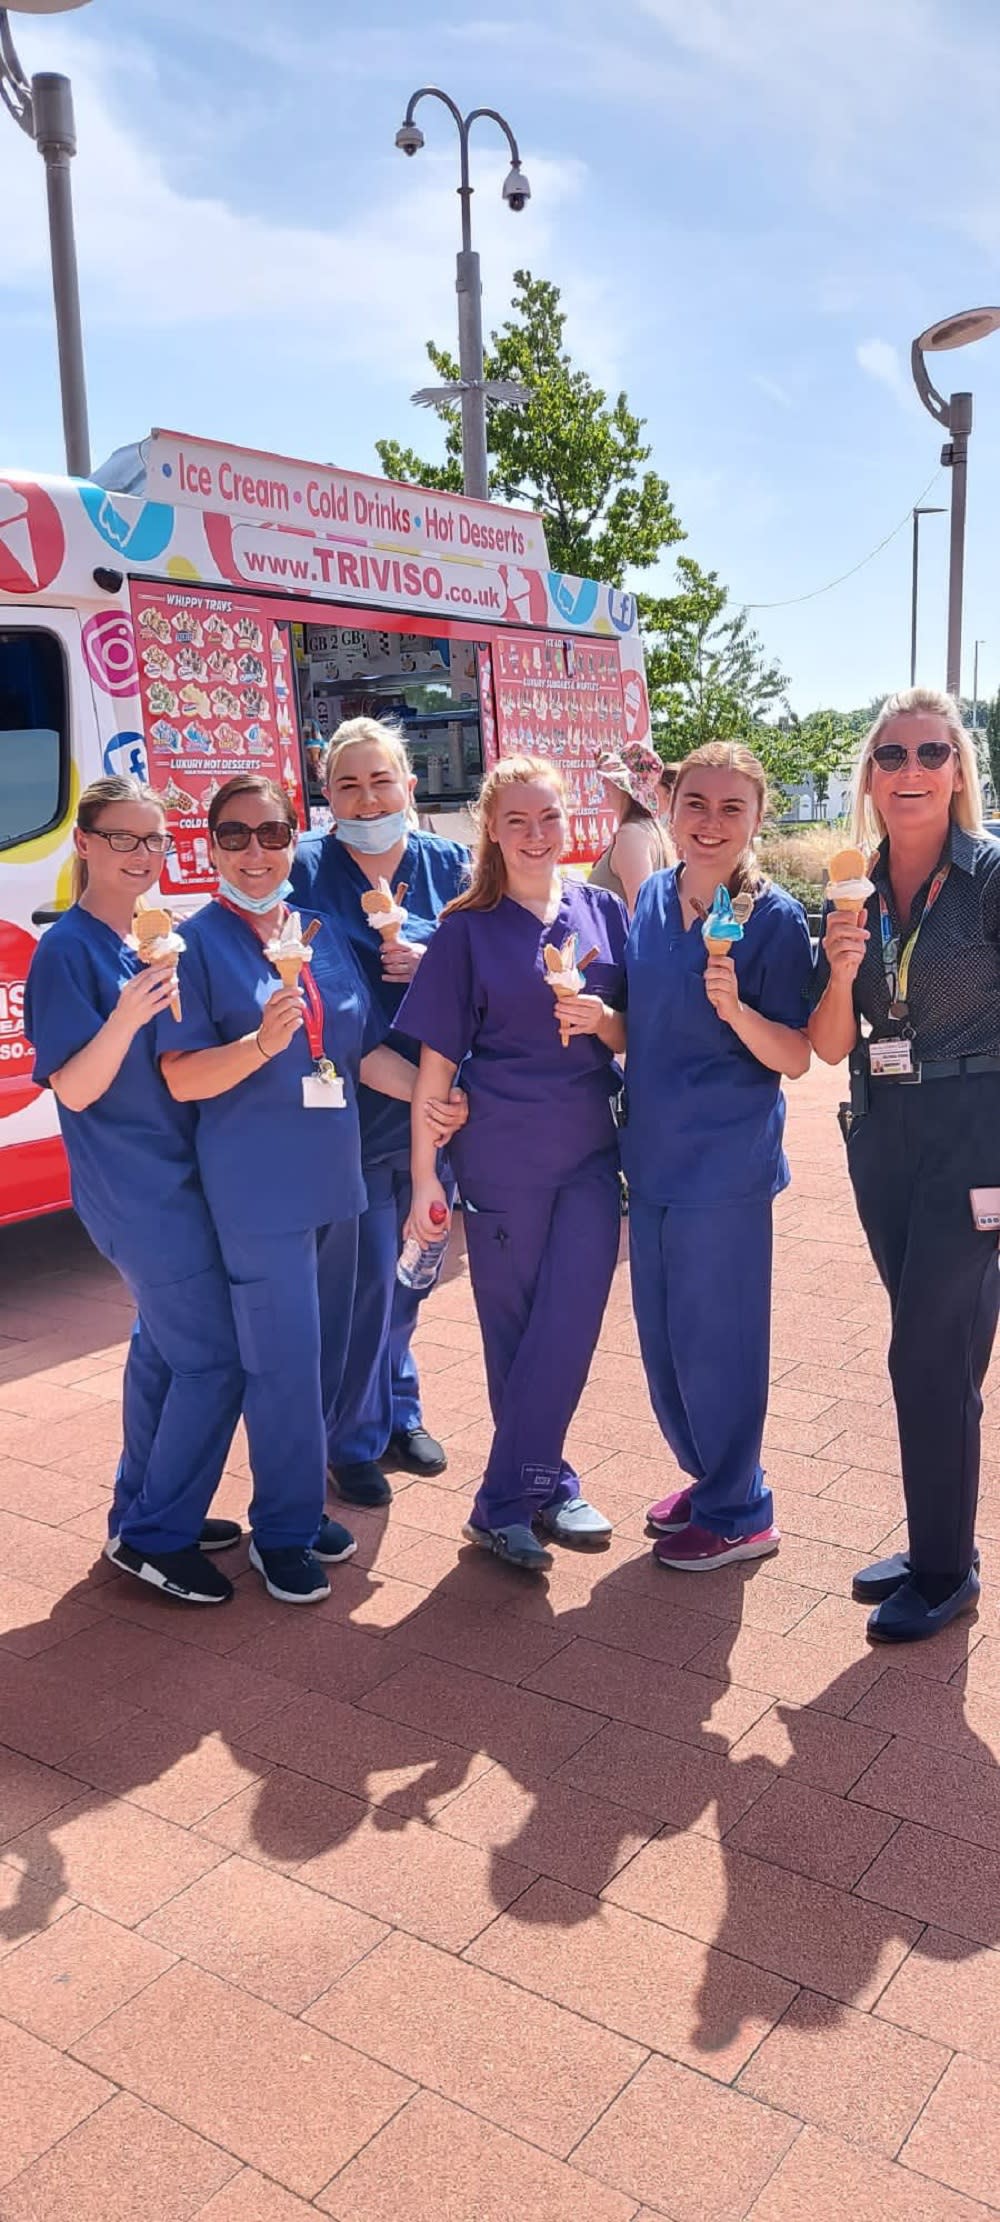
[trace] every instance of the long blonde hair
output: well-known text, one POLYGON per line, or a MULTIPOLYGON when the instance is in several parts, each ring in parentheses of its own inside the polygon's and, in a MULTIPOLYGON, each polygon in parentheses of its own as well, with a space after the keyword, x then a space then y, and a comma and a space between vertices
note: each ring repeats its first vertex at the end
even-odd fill
POLYGON ((461 910, 487 911, 495 908, 507 892, 506 870, 501 849, 492 834, 499 798, 512 786, 540 781, 550 786, 565 812, 566 793, 563 779, 557 767, 546 759, 525 755, 502 758, 484 777, 473 813, 477 836, 473 852, 471 880, 468 889, 445 906, 442 916, 461 910))
MULTIPOLYGON (((759 823, 763 823, 769 804, 767 776, 764 765, 744 743, 720 740, 703 744, 676 765, 670 797, 670 820, 672 828, 678 800, 689 772, 699 769, 734 772, 748 781, 753 788, 757 802, 759 823)), ((736 866, 737 891, 758 892, 767 885, 752 839, 736 866)))
MULTIPOLYGON (((102 813, 107 807, 120 803, 152 805, 166 819, 166 807, 162 798, 152 787, 130 775, 114 775, 91 782, 79 797, 75 823, 77 829, 85 833, 97 831, 102 813)), ((88 885, 88 870, 86 859, 76 850, 71 867, 70 902, 77 903, 88 885)))
POLYGON ((886 699, 862 743, 852 779, 851 835, 854 842, 864 850, 882 841, 887 831, 884 821, 872 802, 870 790, 870 769, 872 753, 890 722, 900 715, 922 714, 936 716, 945 726, 956 751, 963 784, 951 794, 950 818, 971 835, 981 833, 983 823, 979 772, 973 742, 963 724, 958 703, 948 694, 925 688, 915 687, 895 692, 886 699))
MULTIPOLYGON (((414 772, 402 728, 390 722, 363 715, 342 722, 332 736, 326 750, 322 773, 324 787, 328 793, 339 760, 344 750, 357 745, 373 745, 379 747, 389 759, 407 790, 414 772)), ((408 822, 415 827, 420 823, 411 798, 407 807, 408 822)))

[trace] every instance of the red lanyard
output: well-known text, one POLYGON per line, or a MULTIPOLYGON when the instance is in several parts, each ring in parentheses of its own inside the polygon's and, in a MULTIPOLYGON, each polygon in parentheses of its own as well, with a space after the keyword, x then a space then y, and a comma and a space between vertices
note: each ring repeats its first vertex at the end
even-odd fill
POLYGON ((303 1022, 311 1054, 315 1065, 320 1068, 326 1061, 324 1055, 324 1011, 319 989, 308 963, 302 966, 299 982, 306 1004, 303 1022))

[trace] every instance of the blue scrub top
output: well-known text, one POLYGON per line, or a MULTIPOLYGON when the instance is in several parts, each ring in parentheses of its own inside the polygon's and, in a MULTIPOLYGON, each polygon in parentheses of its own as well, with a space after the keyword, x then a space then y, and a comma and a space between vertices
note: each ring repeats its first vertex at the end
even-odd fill
POLYGON ((556 997, 546 983, 544 944, 560 945, 575 930, 580 956, 595 945, 599 953, 585 973, 588 989, 613 1006, 624 1000, 623 959, 629 924, 624 905, 612 893, 566 880, 556 920, 546 926, 530 911, 506 896, 492 911, 457 911, 442 921, 408 990, 400 1017, 407 1032, 458 1066, 470 1105, 470 1118, 448 1147, 463 1198, 488 1208, 489 1199, 517 1187, 550 1187, 568 1179, 597 1154, 617 1148, 611 1103, 622 1077, 609 1049, 594 1036, 575 1037, 563 1049, 556 1019, 556 997))
MULTIPOLYGON (((357 1081, 359 1060, 380 1042, 384 1030, 344 942, 327 928, 313 941, 312 973, 324 1006, 324 1049, 345 1084, 346 1108, 327 1112, 305 1108, 301 1082, 314 1068, 305 1028, 298 1029, 287 1046, 226 1093, 197 1104, 195 1140, 203 1187, 219 1231, 283 1234, 354 1217, 367 1206, 360 1159, 357 1081)), ((157 1054, 204 1049, 235 1041, 257 1030, 267 1000, 282 987, 251 922, 214 900, 183 925, 186 950, 178 968, 183 1017, 178 1025, 167 1013, 157 1024, 157 1054)))
MULTIPOLYGON (((390 1045, 412 1063, 419 1062, 419 1042, 396 1030, 394 1024, 408 984, 387 982, 381 971, 381 941, 361 907, 361 897, 372 884, 335 834, 305 836, 299 845, 291 870, 293 901, 332 921, 347 937, 374 1004, 384 1021, 390 1045)), ((426 945, 434 933, 442 909, 468 885, 470 861, 466 848, 432 834, 413 832, 391 883, 394 889, 405 883, 406 939, 426 945)), ((398 1156, 408 1163, 410 1134, 408 1107, 362 1086, 358 1092, 364 1162, 369 1164, 398 1156)))
MULTIPOLYGON (((789 1174, 782 1147, 785 1110, 779 1075, 762 1066, 712 1008, 705 991, 706 952, 699 921, 684 929, 674 869, 653 875, 640 889, 625 957, 628 1003, 627 1122, 622 1139, 624 1165, 631 1188, 639 1199, 655 1205, 711 1205, 772 1197, 787 1185, 789 1174)), ((800 1031, 807 1022, 813 953, 802 907, 779 887, 769 885, 758 897, 734 956, 740 999, 764 1017, 800 1031)))
MULTIPOLYGON (((209 1268, 217 1258, 215 1240, 198 1179, 193 1108, 173 1102, 161 1078, 156 1057, 155 1020, 136 1034, 109 1089, 87 1109, 78 1112, 56 1103, 70 1168, 74 1206, 99 1250, 133 1278, 158 1283, 190 1277, 209 1268)), ((42 1085, 96 1036, 117 1005, 122 988, 142 968, 137 954, 108 926, 75 904, 43 935, 30 965, 25 997, 25 1030, 35 1049, 34 1078, 42 1085)))

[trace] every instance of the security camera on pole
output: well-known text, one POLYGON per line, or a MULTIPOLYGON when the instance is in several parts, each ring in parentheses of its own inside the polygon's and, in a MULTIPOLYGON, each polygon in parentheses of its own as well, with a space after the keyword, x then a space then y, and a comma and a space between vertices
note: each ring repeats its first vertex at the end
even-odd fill
POLYGON ((469 138, 471 126, 482 117, 494 121, 506 137, 513 163, 502 188, 503 198, 513 213, 521 213, 530 197, 530 185, 521 168, 517 143, 508 122, 493 108, 477 108, 464 117, 453 99, 438 88, 424 87, 413 94, 394 144, 410 157, 424 148, 424 135, 413 119, 420 100, 433 97, 450 111, 459 131, 461 158, 462 247, 457 257, 457 279, 460 379, 457 385, 422 389, 411 398, 420 405, 432 406, 445 401, 460 400, 462 413, 463 479, 465 493, 485 501, 489 499, 486 424, 487 404, 519 406, 531 399, 527 388, 505 381, 485 381, 482 318, 482 294, 479 255, 472 249, 469 138))
POLYGON ((38 16, 66 13, 87 4, 89 0, 12 0, 0 9, 0 98, 23 131, 34 140, 46 168, 50 245, 67 472, 86 479, 90 471, 89 435, 70 166, 77 145, 70 79, 61 75, 41 72, 28 80, 15 48, 8 18, 11 13, 38 16))

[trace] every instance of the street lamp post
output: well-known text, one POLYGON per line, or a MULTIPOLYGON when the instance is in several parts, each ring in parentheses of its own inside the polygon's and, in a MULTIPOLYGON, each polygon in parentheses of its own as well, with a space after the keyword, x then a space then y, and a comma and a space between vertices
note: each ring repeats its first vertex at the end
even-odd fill
POLYGON ((919 524, 921 517, 931 514, 945 514, 941 506, 918 505, 912 509, 912 564, 910 682, 911 688, 915 686, 916 680, 918 606, 919 524))
POLYGON ((514 213, 522 212, 530 196, 530 186, 522 170, 516 138, 505 118, 492 108, 476 108, 464 116, 451 97, 436 87, 422 87, 412 97, 394 144, 410 157, 425 145, 424 136, 414 120, 417 105, 427 97, 440 101, 452 115, 459 133, 461 165, 459 195, 461 204, 462 244, 456 262, 458 309, 460 382, 457 387, 424 390, 413 399, 428 403, 460 399, 462 412, 463 479, 465 493, 485 501, 489 499, 486 422, 487 400, 515 405, 529 398, 525 389, 500 382, 484 382, 484 360, 480 260, 472 245, 469 140, 472 125, 481 118, 494 121, 507 139, 512 165, 503 186, 503 198, 514 213))
POLYGON ((15 48, 8 18, 10 13, 45 15, 72 11, 89 0, 10 0, 10 6, 0 6, 0 98, 25 133, 33 139, 45 163, 51 262, 67 472, 72 476, 88 478, 90 470, 90 447, 70 165, 77 146, 70 79, 53 73, 38 73, 28 80, 15 48))
POLYGON ((981 646, 986 644, 984 636, 974 640, 973 693, 972 726, 974 735, 978 735, 979 667, 979 650, 981 646))
POLYGON ((960 695, 968 445, 973 423, 973 400, 970 392, 956 392, 946 401, 931 382, 924 359, 925 353, 952 350, 981 339, 1000 327, 1000 307, 987 307, 961 313, 929 327, 911 343, 911 369, 920 399, 937 423, 950 435, 941 452, 941 463, 952 471, 951 499, 947 659, 947 691, 958 700, 960 695))

